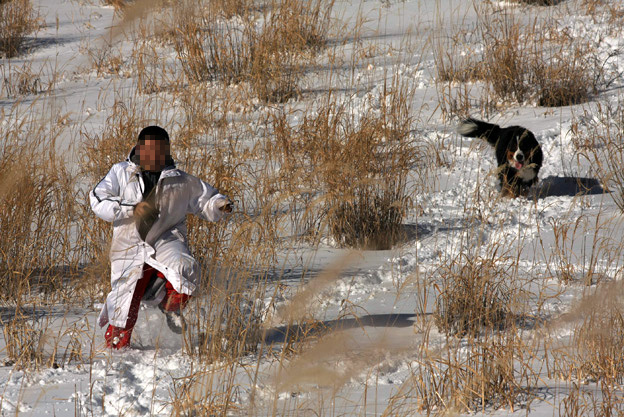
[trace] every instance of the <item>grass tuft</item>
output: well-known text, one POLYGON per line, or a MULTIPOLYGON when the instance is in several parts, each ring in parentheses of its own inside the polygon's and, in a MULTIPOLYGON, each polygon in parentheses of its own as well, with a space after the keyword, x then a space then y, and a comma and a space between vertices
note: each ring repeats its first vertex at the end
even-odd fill
POLYGON ((217 79, 227 84, 248 82, 255 93, 263 102, 284 102, 296 95, 306 58, 324 45, 330 20, 330 14, 333 7, 333 0, 316 0, 312 2, 297 0, 272 1, 259 15, 249 12, 242 15, 240 19, 223 20, 221 7, 204 8, 197 4, 185 3, 185 12, 177 14, 173 22, 176 34, 173 38, 179 61, 188 79, 194 83, 217 79))
POLYGON ((531 103, 546 107, 559 107, 584 103, 591 99, 601 87, 611 83, 605 77, 605 60, 599 56, 597 45, 571 34, 568 29, 559 27, 560 21, 553 17, 544 21, 534 17, 524 18, 515 10, 492 12, 489 5, 478 9, 479 23, 476 31, 460 30, 433 44, 437 75, 436 84, 441 97, 441 109, 447 113, 466 113, 475 98, 469 97, 468 84, 479 82, 486 86, 479 103, 487 114, 492 103, 501 106, 531 103), (462 84, 451 88, 452 83, 462 84))
POLYGON ((314 115, 304 117, 303 122, 297 127, 290 127, 287 121, 279 118, 273 121, 276 138, 275 149, 281 160, 281 168, 285 179, 299 178, 303 180, 301 184, 283 187, 301 198, 305 211, 300 220, 306 227, 298 227, 313 234, 326 232, 339 245, 353 248, 388 249, 403 238, 402 223, 406 212, 411 203, 411 192, 418 186, 408 181, 408 172, 419 167, 419 156, 424 161, 425 147, 412 136, 413 119, 409 112, 410 87, 392 80, 378 95, 372 95, 367 98, 378 104, 363 114, 356 116, 350 110, 351 103, 339 104, 330 102, 321 107, 314 115), (321 216, 315 216, 307 210, 316 205, 322 209, 321 216))
POLYGON ((23 48, 27 35, 35 31, 39 27, 38 15, 32 5, 31 0, 10 0, 0 2, 0 54, 6 58, 10 58, 19 55, 23 48))
POLYGON ((517 291, 510 284, 514 279, 508 270, 498 265, 494 259, 486 259, 463 256, 443 267, 441 271, 442 283, 441 292, 436 301, 436 307, 434 315, 437 326, 445 333, 461 337, 467 335, 475 338, 484 330, 504 330, 513 323, 514 317, 511 306, 517 296, 517 291))

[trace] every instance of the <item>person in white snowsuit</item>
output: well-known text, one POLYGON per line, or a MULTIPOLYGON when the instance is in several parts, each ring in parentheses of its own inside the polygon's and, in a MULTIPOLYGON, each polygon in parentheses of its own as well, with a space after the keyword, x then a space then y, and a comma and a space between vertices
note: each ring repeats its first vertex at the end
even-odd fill
POLYGON ((111 291, 108 295, 99 317, 100 328, 109 325, 105 333, 106 347, 118 349, 128 345, 138 314, 141 301, 159 306, 166 315, 168 323, 173 330, 180 331, 179 313, 195 290, 200 278, 200 266, 190 253, 187 244, 186 214, 194 214, 210 221, 218 221, 233 209, 229 199, 205 182, 176 168, 169 151, 169 136, 165 130, 157 126, 149 126, 140 132, 137 144, 131 151, 126 161, 115 164, 90 193, 91 208, 98 217, 113 224, 113 235, 110 252, 111 268, 111 291))

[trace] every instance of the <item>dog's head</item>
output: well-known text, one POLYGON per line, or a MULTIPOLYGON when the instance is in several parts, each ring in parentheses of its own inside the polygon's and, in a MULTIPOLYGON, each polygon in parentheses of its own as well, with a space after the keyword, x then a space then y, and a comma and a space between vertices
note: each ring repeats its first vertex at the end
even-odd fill
POLYGON ((535 145, 537 142, 533 135, 529 130, 523 129, 508 143, 507 154, 507 161, 510 166, 520 171, 526 164, 530 163, 531 157, 535 150, 535 145))

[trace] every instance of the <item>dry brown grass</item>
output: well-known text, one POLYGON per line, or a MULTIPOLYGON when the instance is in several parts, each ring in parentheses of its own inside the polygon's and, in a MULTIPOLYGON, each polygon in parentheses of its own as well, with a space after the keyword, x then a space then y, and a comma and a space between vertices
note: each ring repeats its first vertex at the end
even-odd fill
MULTIPOLYGON (((604 69, 600 66, 595 49, 587 42, 576 40, 566 34, 555 37, 555 46, 548 52, 540 54, 538 60, 531 64, 532 77, 530 82, 535 83, 535 95, 538 105, 546 107, 557 107, 573 105, 585 102, 595 95, 600 87, 605 85, 603 78, 604 69)), ((549 51, 548 45, 543 50, 549 51)))
POLYGON ((392 79, 377 96, 371 96, 370 100, 378 102, 380 106, 356 117, 350 110, 350 102, 340 105, 331 101, 319 109, 314 117, 305 116, 300 126, 294 128, 289 126, 287 121, 278 118, 274 122, 274 130, 277 135, 273 150, 281 159, 281 178, 287 183, 294 178, 302 179, 301 183, 287 184, 282 188, 300 197, 300 202, 305 210, 300 219, 305 226, 297 228, 313 235, 326 231, 339 245, 357 248, 380 249, 388 248, 403 239, 402 220, 411 203, 410 195, 420 185, 408 182, 408 171, 423 169, 425 164, 419 166, 419 158, 425 161, 426 149, 422 142, 412 136, 413 119, 410 113, 411 86, 392 79), (316 216, 317 212, 308 210, 312 204, 321 207, 322 216, 316 216))
POLYGON ((35 10, 30 0, 9 0, 0 3, 0 54, 5 57, 10 58, 19 54, 22 50, 27 35, 33 32, 39 27, 38 14, 35 10))
POLYGON ((610 84, 605 75, 605 61, 598 56, 597 43, 575 36, 565 29, 558 27, 559 22, 555 16, 545 19, 523 14, 513 9, 494 12, 488 5, 478 8, 479 22, 476 32, 468 32, 464 28, 433 43, 437 74, 436 84, 441 98, 441 108, 445 114, 460 115, 467 113, 475 104, 486 114, 491 105, 504 106, 529 103, 546 107, 559 107, 587 102, 602 88, 610 84), (485 90, 480 97, 475 97, 469 86, 476 82, 484 84, 485 90))
POLYGON ((206 10, 199 5, 186 3, 184 12, 176 15, 175 23, 176 35, 173 39, 178 58, 187 77, 192 82, 199 82, 213 79, 217 79, 226 83, 239 82, 243 79, 250 65, 250 58, 251 46, 247 37, 249 28, 241 28, 229 23, 221 23, 217 14, 213 14, 210 9, 206 10))
POLYGON ((599 284, 610 277, 617 277, 622 271, 621 259, 623 246, 619 236, 620 232, 618 219, 601 212, 591 217, 581 215, 573 219, 567 220, 562 219, 549 221, 551 226, 555 244, 547 249, 549 253, 548 270, 550 275, 558 278, 562 283, 569 284, 582 283, 587 286, 599 284))
POLYGON ((248 16, 251 12, 256 11, 261 7, 261 3, 257 2, 254 0, 210 0, 207 6, 221 14, 227 19, 237 16, 242 17, 248 16))
POLYGON ((513 268, 500 266, 497 253, 493 252, 491 258, 474 258, 468 254, 443 266, 440 272, 442 280, 441 291, 436 301, 435 320, 438 327, 444 332, 462 337, 466 335, 476 337, 484 331, 503 330, 513 324, 516 318, 512 307, 517 301, 519 290, 513 283, 516 279, 513 272, 513 268))
POLYGON ((570 392, 558 405, 559 417, 578 417, 590 415, 610 417, 613 416, 621 416, 624 412, 624 401, 618 389, 601 383, 598 392, 589 387, 585 387, 581 384, 573 383, 570 392))
POLYGON ((453 83, 458 82, 463 83, 472 82, 480 80, 485 69, 479 53, 475 51, 462 51, 461 49, 472 44, 475 40, 474 37, 466 33, 458 32, 448 36, 443 35, 434 41, 434 58, 436 70, 436 82, 442 82, 453 83))
POLYGON ((28 62, 17 68, 12 68, 10 64, 2 67, 2 87, 0 91, 2 93, 9 98, 14 98, 25 95, 37 94, 51 89, 51 84, 44 88, 41 76, 42 76, 42 70, 38 73, 32 70, 32 62, 28 62))
POLYGON ((87 49, 87 54, 89 57, 92 68, 95 69, 98 76, 120 75, 122 69, 123 61, 120 51, 115 51, 111 43, 104 42, 104 43, 95 46, 87 49))
POLYGON ((571 386, 570 393, 562 399, 559 405, 559 416, 602 415, 606 416, 621 415, 624 410, 624 399, 621 393, 621 387, 624 380, 623 354, 624 344, 623 332, 624 318, 622 306, 623 288, 621 280, 602 284, 593 291, 583 297, 565 314, 553 323, 554 328, 566 324, 574 324, 574 333, 567 343, 555 343, 548 353, 548 376, 566 381, 571 386))
POLYGON ((55 141, 61 131, 59 127, 41 119, 40 115, 32 114, 20 122, 8 119, 2 128, 3 140, 0 144, 0 227, 4 236, 0 241, 0 281, 4 289, 0 295, 0 300, 19 303, 24 298, 30 298, 34 293, 53 294, 63 287, 62 277, 55 268, 69 266, 75 270, 78 266, 75 251, 70 237, 73 225, 74 208, 72 204, 74 177, 70 174, 55 147, 55 141), (61 212, 63 216, 54 215, 61 212))
POLYGON ((575 333, 574 343, 578 346, 576 377, 580 379, 604 380, 608 384, 622 384, 624 380, 624 335, 622 331, 624 327, 624 311, 620 308, 615 308, 607 311, 599 311, 589 315, 575 333))
POLYGON ((592 18, 594 22, 604 22, 606 16, 606 20, 611 26, 613 33, 618 33, 624 16, 624 7, 621 3, 604 0, 582 0, 581 4, 584 9, 586 14, 592 18))
POLYGON ((80 366, 86 363, 88 359, 84 345, 85 341, 92 341, 92 334, 86 321, 78 321, 64 328, 56 328, 53 324, 54 320, 66 321, 66 317, 60 318, 55 316, 63 313, 61 309, 48 305, 39 305, 35 302, 27 307, 16 306, 11 308, 3 309, 3 316, 0 321, 2 327, 5 345, 3 351, 6 355, 4 365, 11 366, 21 370, 37 370, 43 368, 60 368, 72 363, 80 366))
POLYGON ((140 94, 152 94, 160 92, 169 88, 176 88, 175 84, 180 81, 175 77, 175 72, 166 60, 162 60, 156 46, 146 41, 142 40, 135 43, 131 61, 136 73, 136 77, 137 89, 140 94))
POLYGON ((9 365, 14 365, 18 368, 36 368, 43 365, 44 359, 43 351, 44 339, 42 329, 33 322, 33 320, 26 317, 16 310, 16 316, 6 322, 2 322, 3 333, 6 346, 6 354, 9 365))
POLYGON ((485 45, 484 57, 487 61, 485 79, 491 84, 494 93, 498 98, 522 103, 528 100, 535 100, 538 105, 549 107, 572 105, 587 101, 596 90, 601 74, 601 69, 592 62, 594 51, 584 40, 574 38, 566 33, 556 30, 556 20, 540 23, 535 20, 525 25, 514 15, 503 14, 491 21, 486 18, 484 35, 485 45))
POLYGON ((528 63, 528 51, 524 47, 525 37, 529 32, 530 27, 524 27, 517 21, 515 15, 503 13, 490 21, 490 16, 486 15, 483 23, 484 61, 485 61, 483 78, 489 82, 495 95, 503 99, 516 101, 522 103, 526 98, 529 88, 525 76, 529 74, 528 63))
POLYGON ((482 411, 502 408, 512 412, 518 408, 526 407, 531 402, 535 395, 533 391, 539 380, 539 374, 533 370, 533 359, 536 346, 523 340, 515 329, 497 336, 474 340, 464 347, 459 343, 449 342, 445 348, 430 352, 425 346, 419 353, 417 361, 410 368, 410 376, 401 386, 397 393, 392 396, 383 415, 412 415, 419 413, 426 415, 440 416, 458 413, 474 413, 482 411))
POLYGON ((619 209, 624 212, 624 172, 622 168, 624 164, 624 107, 620 98, 616 103, 599 104, 594 111, 587 111, 583 118, 583 129, 578 129, 574 137, 574 143, 580 154, 592 162, 592 166, 604 187, 608 190, 619 209))
POLYGON ((98 133, 93 134, 87 131, 81 132, 85 139, 85 153, 86 157, 81 163, 82 173, 88 181, 94 185, 104 177, 114 163, 123 161, 127 158, 130 151, 135 144, 140 131, 148 119, 146 115, 138 109, 136 105, 119 102, 114 104, 110 115, 105 123, 106 129, 98 133))
POLYGON ((624 310, 621 306, 624 288, 621 282, 617 281, 602 284, 579 300, 568 313, 559 318, 553 325, 558 326, 569 323, 576 324, 570 344, 554 349, 551 353, 550 375, 569 381, 573 380, 583 382, 602 382, 610 386, 621 386, 624 380, 624 367, 623 357, 624 339, 622 330, 624 326, 624 310))
POLYGON ((185 377, 173 381, 172 404, 171 416, 223 416, 241 412, 240 408, 236 403, 236 388, 232 381, 227 379, 222 381, 218 371, 202 370, 185 377))
POLYGON ((173 40, 180 64, 190 82, 199 82, 218 79, 226 84, 248 82, 258 97, 265 102, 284 102, 297 94, 299 80, 309 55, 320 49, 326 38, 334 0, 316 0, 310 3, 297 0, 283 0, 272 2, 260 11, 242 13, 241 19, 223 21, 222 13, 231 13, 219 6, 207 7, 200 3, 187 2, 183 5, 185 12, 177 14, 172 23, 175 33, 173 40))

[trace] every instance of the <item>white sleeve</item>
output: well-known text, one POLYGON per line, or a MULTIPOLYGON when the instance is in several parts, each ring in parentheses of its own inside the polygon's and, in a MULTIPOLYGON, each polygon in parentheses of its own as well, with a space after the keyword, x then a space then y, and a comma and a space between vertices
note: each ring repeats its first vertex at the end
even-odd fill
POLYGON ((225 205, 229 200, 226 196, 219 193, 217 189, 203 181, 196 179, 197 192, 189 203, 190 209, 189 211, 201 217, 206 220, 215 222, 221 220, 226 213, 218 209, 225 205))
POLYGON ((95 187, 89 194, 91 207, 94 213, 100 218, 109 222, 120 219, 129 217, 133 214, 134 205, 128 204, 123 202, 120 196, 120 189, 114 165, 107 174, 95 187))
POLYGON ((219 193, 217 193, 208 200, 205 205, 202 211, 202 217, 207 220, 215 222, 220 220, 224 217, 226 213, 218 208, 225 206, 229 200, 227 197, 219 193))

